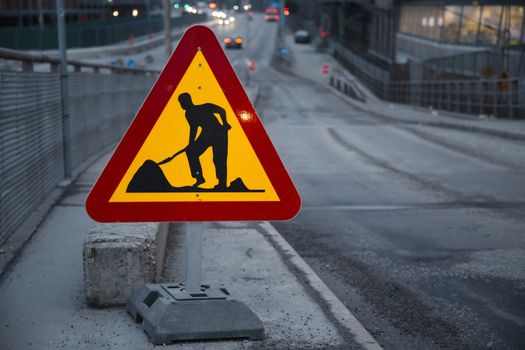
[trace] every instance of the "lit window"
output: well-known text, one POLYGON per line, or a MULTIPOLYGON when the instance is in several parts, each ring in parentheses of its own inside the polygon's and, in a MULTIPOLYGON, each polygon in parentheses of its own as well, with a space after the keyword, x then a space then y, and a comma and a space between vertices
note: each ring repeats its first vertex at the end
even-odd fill
POLYGON ((400 31, 404 33, 424 37, 435 40, 439 40, 441 33, 441 29, 443 18, 443 8, 438 6, 431 6, 427 5, 419 6, 414 6, 411 5, 407 6, 402 6, 401 10, 400 27, 400 31), (435 22, 439 22, 439 18, 441 18, 441 24, 438 28, 435 22))
POLYGON ((498 41, 498 34, 500 26, 500 19, 502 16, 502 6, 483 6, 481 18, 481 22, 479 35, 478 40, 478 44, 485 45, 496 45, 498 41))
POLYGON ((442 31, 442 40, 447 42, 456 43, 460 25, 460 20, 461 6, 446 6, 445 8, 444 17, 443 15, 444 21, 442 31))
POLYGON ((525 38, 521 37, 521 30, 523 23, 524 6, 510 6, 510 12, 508 30, 509 28, 509 40, 508 45, 516 45, 525 42, 525 38))
POLYGON ((480 18, 481 9, 480 6, 464 6, 463 8, 462 21, 460 33, 460 42, 468 44, 475 44, 478 30, 478 26, 480 18))

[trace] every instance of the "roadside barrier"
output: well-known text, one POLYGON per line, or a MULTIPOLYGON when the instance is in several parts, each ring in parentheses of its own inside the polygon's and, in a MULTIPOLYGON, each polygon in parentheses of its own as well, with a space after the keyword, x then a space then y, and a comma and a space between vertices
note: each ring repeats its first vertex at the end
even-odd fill
MULTIPOLYGON (((387 71, 372 64, 337 42, 331 40, 330 44, 335 58, 350 72, 378 97, 387 101, 455 112, 506 118, 525 118, 525 77, 513 77, 486 79, 438 79, 399 81, 389 80, 389 75, 387 71)), ((333 72, 332 85, 343 93, 346 87, 348 92, 348 78, 340 72, 333 72)))
POLYGON ((100 154, 120 139, 138 108, 153 84, 159 72, 152 70, 68 61, 68 125, 63 125, 59 65, 59 59, 41 55, 35 55, 8 49, 0 49, 0 58, 9 69, 0 67, 0 245, 46 200, 65 178, 64 145, 69 142, 72 175, 73 179, 95 156, 100 154), (69 134, 69 138, 63 136, 69 134))

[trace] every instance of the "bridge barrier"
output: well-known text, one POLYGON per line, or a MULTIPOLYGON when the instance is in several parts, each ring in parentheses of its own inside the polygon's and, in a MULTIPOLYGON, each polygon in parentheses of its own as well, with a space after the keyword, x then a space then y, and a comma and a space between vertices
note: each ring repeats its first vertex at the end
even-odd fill
POLYGON ((69 107, 69 125, 63 125, 59 65, 59 60, 42 55, 34 55, 0 48, 0 59, 20 61, 21 71, 0 70, 0 246, 16 230, 57 187, 65 179, 64 150, 65 142, 70 142, 72 177, 81 171, 86 161, 102 152, 121 138, 154 82, 159 72, 145 69, 117 67, 106 65, 69 61, 70 71, 68 75, 69 107), (48 72, 34 72, 36 64, 49 66, 48 72), (64 140, 64 127, 69 129, 70 140, 64 140))

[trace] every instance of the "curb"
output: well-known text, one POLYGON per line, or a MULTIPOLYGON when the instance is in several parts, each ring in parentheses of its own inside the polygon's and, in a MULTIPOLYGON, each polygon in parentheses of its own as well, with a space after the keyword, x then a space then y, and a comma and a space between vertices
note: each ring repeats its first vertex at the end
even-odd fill
POLYGON ((334 321, 344 333, 349 334, 356 343, 362 346, 363 349, 370 350, 381 350, 383 349, 357 319, 333 293, 320 278, 269 222, 264 222, 259 224, 262 229, 264 235, 283 257, 285 261, 292 269, 300 272, 303 276, 306 290, 311 289, 314 294, 322 299, 323 306, 327 308, 334 321))

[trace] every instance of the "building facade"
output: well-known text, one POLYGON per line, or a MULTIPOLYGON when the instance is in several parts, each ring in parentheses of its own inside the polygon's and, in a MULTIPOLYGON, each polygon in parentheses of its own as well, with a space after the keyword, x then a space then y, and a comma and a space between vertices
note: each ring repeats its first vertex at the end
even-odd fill
POLYGON ((437 2, 425 1, 404 1, 400 4, 399 19, 399 32, 397 36, 397 49, 413 59, 420 60, 471 51, 488 50, 498 47, 512 48, 525 44, 524 13, 525 5, 523 1, 479 1, 475 2, 459 1, 441 1, 437 2))
POLYGON ((403 63, 408 60, 423 61, 439 57, 505 48, 513 50, 522 48, 525 44, 525 4, 523 0, 485 0, 475 1, 453 0, 321 0, 317 3, 321 6, 320 24, 329 28, 329 35, 347 47, 384 67, 397 63, 403 63))

